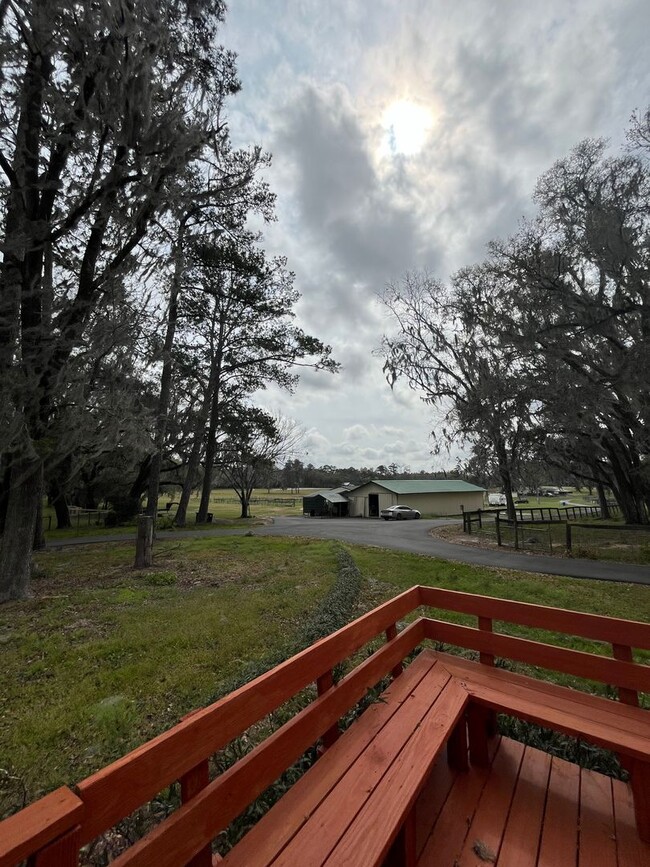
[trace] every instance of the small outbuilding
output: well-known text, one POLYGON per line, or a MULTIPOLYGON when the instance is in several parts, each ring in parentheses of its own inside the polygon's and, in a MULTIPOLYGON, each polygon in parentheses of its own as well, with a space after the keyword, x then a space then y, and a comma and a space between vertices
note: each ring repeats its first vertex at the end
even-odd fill
POLYGON ((349 513, 349 501, 343 492, 349 492, 349 487, 342 487, 329 490, 325 490, 317 491, 307 496, 303 497, 303 514, 313 517, 346 517, 349 513))
POLYGON ((463 511, 469 511, 483 508, 485 489, 461 480, 426 480, 422 479, 406 480, 380 479, 365 483, 348 492, 349 515, 353 517, 378 517, 382 509, 398 504, 407 505, 418 510, 424 515, 442 516, 459 514, 463 511))

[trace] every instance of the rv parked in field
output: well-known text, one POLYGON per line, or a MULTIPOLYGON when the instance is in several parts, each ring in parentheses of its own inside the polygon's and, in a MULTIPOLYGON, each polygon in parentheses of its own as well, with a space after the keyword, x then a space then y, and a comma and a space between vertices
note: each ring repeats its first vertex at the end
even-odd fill
POLYGON ((506 498, 505 494, 501 493, 488 493, 488 506, 506 506, 506 498))

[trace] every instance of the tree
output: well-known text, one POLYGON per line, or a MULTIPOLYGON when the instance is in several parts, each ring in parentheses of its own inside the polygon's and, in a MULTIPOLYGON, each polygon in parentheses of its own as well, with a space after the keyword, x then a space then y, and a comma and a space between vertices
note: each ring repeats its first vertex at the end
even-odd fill
POLYGON ((502 349, 481 326, 475 315, 477 293, 484 290, 484 273, 479 269, 468 269, 456 275, 449 288, 426 274, 408 273, 401 283, 389 285, 381 298, 397 323, 397 335, 383 337, 381 353, 385 360, 384 369, 391 387, 400 378, 405 378, 411 387, 420 393, 424 402, 443 410, 445 427, 432 431, 438 445, 464 439, 473 443, 476 448, 489 450, 495 461, 507 501, 509 514, 514 517, 513 476, 530 423, 530 396, 517 351, 502 349))
POLYGON ((220 460, 220 470, 223 476, 235 491, 241 503, 241 519, 250 517, 249 502, 253 490, 264 473, 274 466, 277 461, 295 452, 303 436, 303 431, 293 421, 280 417, 274 417, 256 408, 242 408, 225 427, 225 440, 222 446, 220 460))
POLYGON ((136 266, 141 244, 155 217, 169 198, 169 183, 219 132, 219 115, 225 96, 238 90, 233 55, 216 46, 216 35, 225 8, 219 0, 143 0, 135 5, 116 2, 73 4, 59 0, 27 0, 0 5, 1 92, 3 119, 0 147, 0 168, 4 174, 2 264, 0 271, 0 402, 6 512, 0 555, 0 601, 25 596, 29 590, 30 559, 52 420, 74 356, 83 341, 91 316, 101 299, 112 293, 119 277, 136 266))
POLYGON ((246 238, 222 239, 216 244, 196 243, 193 249, 192 266, 186 275, 191 287, 184 293, 185 349, 192 358, 201 382, 202 403, 194 422, 194 438, 187 468, 186 481, 175 521, 181 527, 185 521, 187 505, 202 453, 204 466, 201 499, 197 521, 206 521, 215 464, 218 452, 218 438, 224 434, 222 420, 230 402, 241 403, 246 396, 272 382, 291 390, 297 379, 295 368, 310 367, 335 372, 339 366, 331 358, 331 349, 293 324, 293 307, 300 296, 293 287, 293 277, 282 257, 267 261, 265 254, 254 242, 254 235, 246 238))
POLYGON ((631 154, 610 158, 604 141, 584 141, 540 178, 536 194, 541 214, 510 240, 492 244, 491 266, 500 290, 486 300, 481 315, 500 336, 502 344, 518 347, 537 382, 538 416, 542 429, 560 435, 573 446, 552 449, 573 473, 612 488, 627 522, 645 523, 649 520, 650 480, 646 461, 649 449, 650 389, 646 373, 650 359, 650 254, 647 246, 650 182, 647 157, 631 154), (580 453, 588 457, 575 463, 580 453))

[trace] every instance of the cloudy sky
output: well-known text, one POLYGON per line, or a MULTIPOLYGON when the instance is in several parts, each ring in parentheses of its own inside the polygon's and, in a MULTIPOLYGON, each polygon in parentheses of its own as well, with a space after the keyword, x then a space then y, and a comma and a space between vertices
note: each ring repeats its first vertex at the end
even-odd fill
POLYGON ((401 0, 231 0, 222 42, 237 52, 243 89, 230 104, 231 131, 235 145, 259 143, 274 155, 267 178, 277 196, 277 222, 265 230, 267 251, 287 255, 302 297, 297 314, 304 329, 330 344, 343 369, 337 376, 307 371, 294 395, 269 390, 260 401, 299 422, 307 430, 301 457, 305 463, 368 466, 395 463, 415 471, 453 465, 455 455, 432 456, 429 435, 436 422, 431 410, 405 388, 391 391, 383 378, 380 359, 373 354, 390 323, 377 300, 377 293, 408 270, 425 268, 444 280, 459 267, 483 259, 488 240, 514 232, 522 216, 533 214, 531 194, 538 176, 584 137, 605 136, 618 148, 633 110, 650 103, 649 0, 401 0))

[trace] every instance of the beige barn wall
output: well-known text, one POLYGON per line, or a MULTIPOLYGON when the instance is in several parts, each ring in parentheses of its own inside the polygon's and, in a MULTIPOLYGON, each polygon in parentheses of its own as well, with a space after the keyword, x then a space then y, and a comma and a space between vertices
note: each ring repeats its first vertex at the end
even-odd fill
POLYGON ((370 482, 354 491, 349 497, 350 507, 349 514, 353 517, 368 517, 368 495, 374 493, 379 494, 379 506, 380 510, 399 503, 405 504, 417 509, 425 515, 441 515, 460 514, 462 505, 465 511, 478 509, 483 507, 483 492, 464 492, 400 495, 394 494, 370 482))

